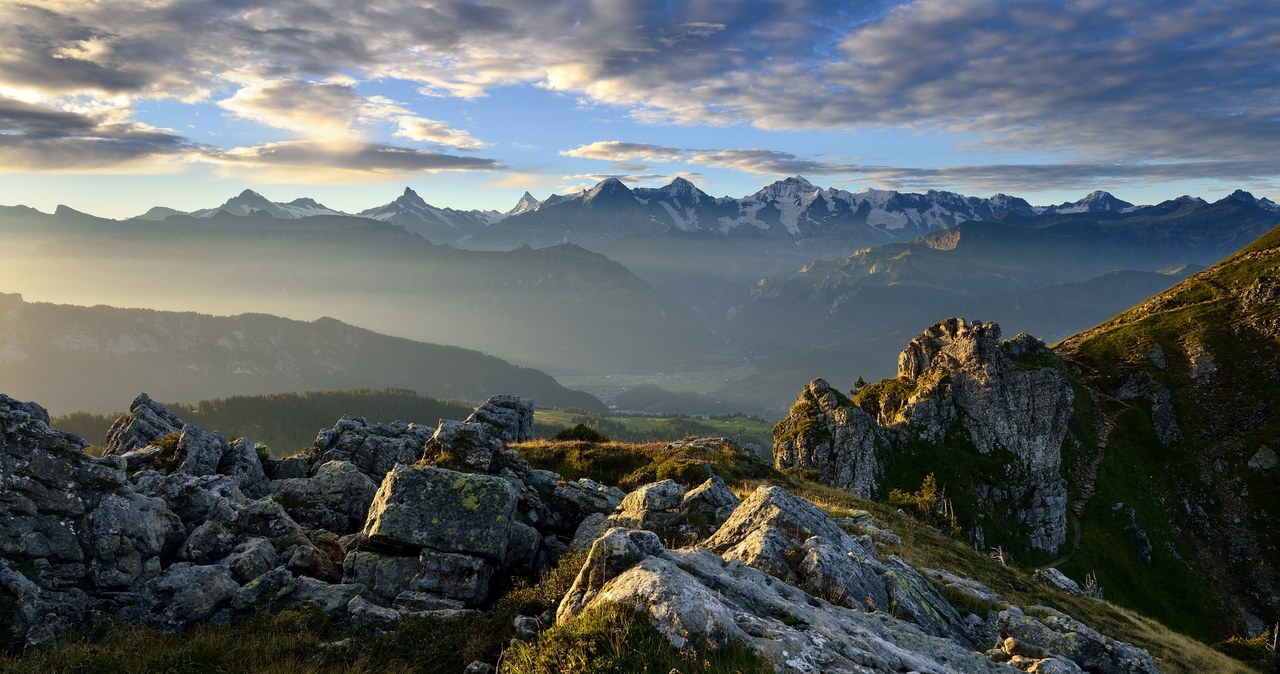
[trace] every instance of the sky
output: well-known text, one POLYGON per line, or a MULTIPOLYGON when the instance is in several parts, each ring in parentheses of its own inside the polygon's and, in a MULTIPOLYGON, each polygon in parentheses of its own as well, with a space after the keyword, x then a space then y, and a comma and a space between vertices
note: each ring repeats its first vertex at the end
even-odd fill
POLYGON ((1061 203, 1102 188, 1134 203, 1154 203, 1186 193, 1214 200, 1239 187, 1280 201, 1280 2, 1138 0, 1030 3, 983 0, 727 2, 590 1, 442 2, 387 0, 0 0, 0 204, 52 209, 59 204, 109 217, 136 216, 156 204, 186 210, 214 206, 248 187, 278 202, 309 196, 333 208, 353 212, 388 202, 408 185, 436 206, 506 210, 527 190, 539 198, 582 189, 612 175, 632 186, 660 186, 681 175, 715 196, 746 196, 773 180, 799 174, 824 187, 954 191, 972 195, 1017 194, 1036 204, 1061 203))

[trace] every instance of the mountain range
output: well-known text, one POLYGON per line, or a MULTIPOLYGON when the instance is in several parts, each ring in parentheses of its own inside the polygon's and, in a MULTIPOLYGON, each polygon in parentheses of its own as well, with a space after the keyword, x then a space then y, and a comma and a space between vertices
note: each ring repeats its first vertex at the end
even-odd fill
MULTIPOLYGON (((668 231, 712 233, 749 240, 784 240, 799 244, 836 241, 847 247, 909 240, 971 220, 990 220, 1010 215, 1029 217, 1084 213, 1128 213, 1148 208, 1127 203, 1104 191, 1094 191, 1078 201, 1048 206, 1033 206, 1019 197, 1000 194, 982 198, 931 190, 923 194, 865 188, 855 192, 817 186, 799 175, 769 184, 753 194, 740 198, 711 196, 683 177, 659 188, 630 188, 617 178, 607 178, 588 190, 539 200, 526 192, 515 206, 504 212, 493 210, 462 210, 432 206, 409 187, 394 201, 352 214, 341 213, 307 197, 287 202, 273 202, 249 189, 218 206, 189 212, 194 217, 210 217, 221 212, 237 216, 259 212, 286 219, 325 215, 351 215, 393 223, 437 243, 480 248, 505 248, 523 245, 543 246, 564 243, 588 244, 633 235, 657 234, 668 231)), ((1264 209, 1280 212, 1276 203, 1240 191, 1231 197, 1249 201, 1264 209)), ((138 218, 157 221, 182 212, 157 205, 138 218)))
MULTIPOLYGON (((978 315, 1055 340, 1093 325, 1242 247, 1280 220, 1277 204, 1239 190, 1213 204, 1191 196, 1139 207, 1099 190, 1074 203, 1038 207, 1006 194, 983 199, 946 192, 909 193, 821 188, 798 176, 778 181, 745 198, 711 197, 683 178, 657 189, 632 189, 612 178, 578 194, 537 199, 526 193, 510 211, 462 211, 431 206, 410 188, 390 203, 351 216, 306 198, 278 204, 248 190, 218 206, 186 214, 158 207, 139 218, 111 221, 61 206, 51 215, 25 207, 0 207, 0 289, 41 301, 233 314, 257 312, 310 321, 323 315, 401 338, 478 349, 517 364, 567 376, 732 371, 708 400, 706 408, 691 408, 689 390, 676 385, 667 412, 781 411, 794 390, 838 357, 840 375, 880 377, 900 341, 941 316, 978 315)), ((646 409, 662 408, 648 391, 646 409)))

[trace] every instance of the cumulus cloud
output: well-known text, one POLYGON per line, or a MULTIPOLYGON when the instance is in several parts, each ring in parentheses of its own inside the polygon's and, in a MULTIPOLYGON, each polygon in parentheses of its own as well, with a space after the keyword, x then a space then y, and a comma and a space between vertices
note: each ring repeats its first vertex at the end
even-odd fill
POLYGON ((617 141, 599 141, 560 152, 563 156, 604 160, 616 162, 666 162, 683 160, 686 156, 686 151, 676 148, 651 144, 617 141))
POLYGON ((232 96, 218 101, 218 105, 237 117, 314 139, 343 139, 351 136, 359 116, 359 109, 365 101, 349 84, 292 80, 259 80, 244 84, 232 96))
POLYGON ((403 116, 398 118, 398 127, 395 133, 396 136, 416 141, 432 143, 466 151, 478 150, 488 147, 489 144, 475 138, 465 131, 454 129, 444 122, 415 116, 403 116))

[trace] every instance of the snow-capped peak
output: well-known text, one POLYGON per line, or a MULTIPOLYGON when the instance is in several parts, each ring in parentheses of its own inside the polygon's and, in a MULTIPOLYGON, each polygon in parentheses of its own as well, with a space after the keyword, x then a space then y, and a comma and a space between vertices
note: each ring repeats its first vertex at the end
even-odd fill
POLYGON ((618 179, 614 177, 610 177, 603 180, 585 194, 583 198, 584 205, 588 205, 602 198, 618 198, 627 197, 634 199, 634 194, 618 179))
POLYGON ((542 204, 526 190, 515 206, 506 213, 507 216, 512 216, 535 210, 542 204))

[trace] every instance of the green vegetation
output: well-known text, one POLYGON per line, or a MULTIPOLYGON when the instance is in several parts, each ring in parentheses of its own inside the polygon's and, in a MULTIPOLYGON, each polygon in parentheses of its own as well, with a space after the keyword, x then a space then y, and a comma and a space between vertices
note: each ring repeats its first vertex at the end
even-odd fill
POLYGON ((1271 628, 1263 630, 1260 634, 1253 637, 1245 637, 1233 636, 1221 642, 1214 644, 1213 648, 1236 659, 1253 664, 1266 672, 1280 672, 1280 654, 1277 650, 1277 644, 1280 637, 1280 622, 1271 628))
POLYGON ((612 442, 599 443, 535 441, 513 446, 515 450, 535 467, 555 471, 570 481, 586 476, 606 484, 615 484, 626 490, 657 480, 670 478, 688 486, 695 486, 709 478, 708 466, 728 482, 758 480, 777 473, 757 454, 735 445, 718 443, 679 446, 670 450, 665 443, 636 444, 612 442))
POLYGON ((1275 585, 1253 569, 1275 569, 1277 536, 1274 524, 1257 515, 1280 508, 1274 470, 1271 476, 1249 468, 1246 462, 1258 448, 1280 436, 1280 401, 1274 383, 1280 372, 1280 340, 1277 336, 1280 303, 1250 297, 1262 279, 1280 276, 1279 228, 1240 253, 1103 324, 1056 347, 1088 385, 1100 392, 1105 414, 1114 419, 1094 496, 1082 516, 1082 549, 1061 568, 1070 575, 1094 570, 1110 599, 1145 612, 1205 641, 1243 633, 1230 603, 1240 600, 1265 620, 1278 619, 1248 600, 1275 585), (1164 444, 1157 432, 1150 395, 1118 401, 1127 384, 1144 381, 1167 390, 1180 440, 1164 444), (1136 551, 1135 524, 1144 530, 1152 546, 1149 565, 1136 551), (1236 561, 1241 553, 1258 557, 1258 564, 1239 565, 1236 561))
POLYGON ((161 447, 163 451, 156 457, 155 463, 158 467, 167 472, 171 472, 176 466, 177 460, 177 448, 180 438, 180 433, 170 433, 155 441, 155 445, 161 447))
POLYGON ((550 438, 561 430, 581 424, 589 427, 617 441, 639 443, 671 441, 690 436, 736 436, 741 443, 758 444, 766 454, 772 446, 772 423, 754 415, 737 414, 702 417, 683 415, 606 415, 576 410, 537 409, 535 413, 535 437, 550 438))
POLYGON ((860 407, 874 419, 889 420, 894 419, 907 403, 908 399, 915 391, 909 380, 898 378, 890 378, 860 387, 855 394, 852 403, 860 407))
POLYGON ((666 638, 627 605, 609 604, 588 610, 573 620, 558 624, 541 634, 535 642, 516 644, 504 653, 500 672, 507 674, 626 674, 642 672, 657 674, 676 672, 707 674, 772 674, 773 667, 745 646, 732 646, 719 650, 680 650, 673 648, 666 638))
POLYGON ((571 428, 562 430, 553 435, 552 439, 558 441, 579 441, 597 443, 609 442, 609 438, 596 430, 584 424, 579 424, 571 428))
MULTIPOLYGON (((275 456, 286 456, 311 445, 318 431, 331 427, 342 415, 363 416, 373 421, 389 422, 397 419, 424 424, 435 424, 441 418, 464 419, 474 410, 475 404, 461 401, 448 401, 425 397, 404 389, 350 389, 334 391, 241 396, 202 401, 195 404, 173 403, 167 405, 183 420, 210 431, 219 430, 249 437, 253 442, 267 444, 275 456)), ((74 414, 52 418, 53 427, 80 435, 95 445, 104 444, 107 431, 118 415, 74 414)))

